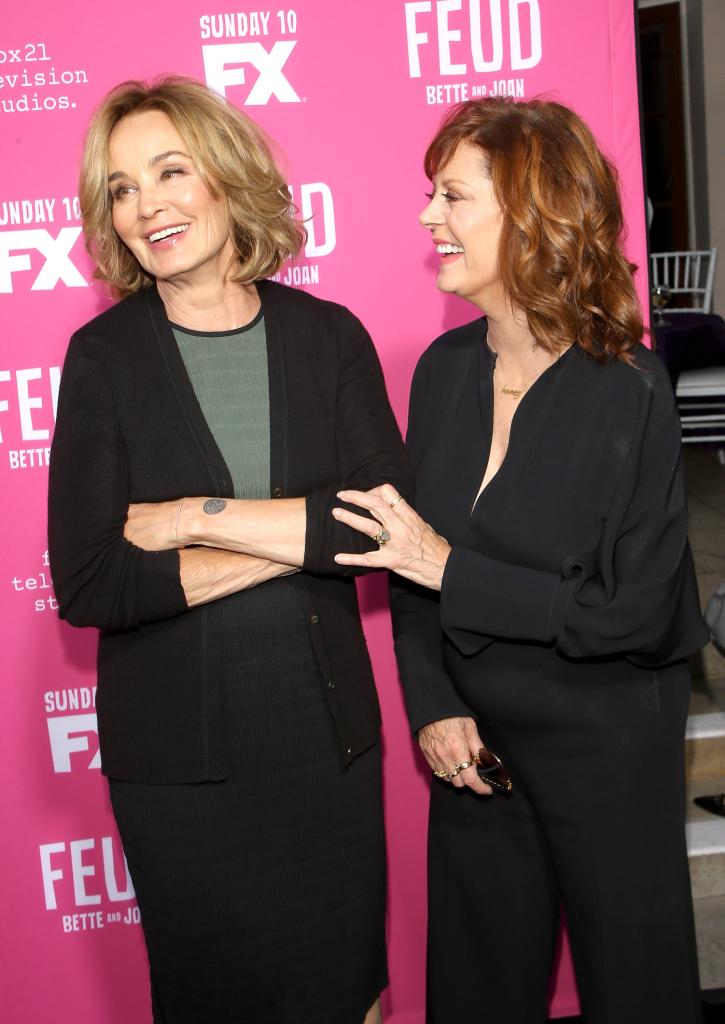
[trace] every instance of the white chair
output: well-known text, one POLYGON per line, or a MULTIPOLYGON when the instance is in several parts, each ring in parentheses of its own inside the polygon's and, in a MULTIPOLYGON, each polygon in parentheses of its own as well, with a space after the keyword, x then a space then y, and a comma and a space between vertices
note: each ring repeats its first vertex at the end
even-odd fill
MULTIPOLYGON (((683 443, 714 443, 719 446, 722 454, 725 437, 725 366, 709 366, 702 368, 681 371, 677 380, 676 393, 682 427, 683 443)), ((651 254, 651 288, 661 284, 669 288, 674 301, 664 309, 666 314, 711 314, 717 249, 708 250, 678 251, 651 254), (689 305, 678 304, 677 296, 688 296, 689 305)))
POLYGON ((725 446, 725 366, 714 366, 684 371, 678 377, 676 388, 676 394, 682 429, 682 443, 717 443, 720 448, 722 462, 722 453, 725 446))
POLYGON ((669 289, 673 297, 681 295, 689 296, 691 304, 686 306, 677 305, 676 301, 666 307, 666 315, 673 313, 711 313, 715 269, 717 257, 717 248, 707 250, 680 251, 651 253, 651 288, 662 285, 669 289))

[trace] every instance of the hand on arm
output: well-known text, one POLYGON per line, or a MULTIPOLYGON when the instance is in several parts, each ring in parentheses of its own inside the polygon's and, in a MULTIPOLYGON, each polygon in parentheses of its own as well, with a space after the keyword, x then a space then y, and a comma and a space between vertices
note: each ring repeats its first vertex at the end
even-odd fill
POLYGON ((390 569, 413 582, 433 590, 440 590, 444 571, 451 549, 447 541, 436 533, 396 491, 391 485, 385 484, 365 492, 349 490, 341 491, 338 497, 347 502, 369 511, 374 519, 358 515, 343 508, 333 508, 332 513, 337 520, 373 539, 383 529, 390 536, 377 550, 363 554, 341 553, 335 556, 335 561, 343 565, 390 569))
MULTIPOLYGON (((456 717, 439 720, 423 726, 418 733, 418 738, 423 755, 434 773, 441 772, 449 774, 460 764, 472 760, 483 745, 473 718, 465 717, 456 717)), ((481 795, 489 795, 493 790, 479 778, 475 764, 462 771, 449 781, 459 789, 466 787, 481 795)))

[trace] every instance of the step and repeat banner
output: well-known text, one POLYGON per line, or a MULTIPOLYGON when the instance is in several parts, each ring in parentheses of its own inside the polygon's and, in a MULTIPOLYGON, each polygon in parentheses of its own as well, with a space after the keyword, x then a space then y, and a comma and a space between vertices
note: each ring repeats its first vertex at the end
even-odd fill
MULTIPOLYGON (((89 114, 108 89, 123 80, 176 72, 199 78, 260 122, 282 148, 295 201, 308 221, 309 239, 301 258, 281 269, 281 281, 349 305, 369 327, 380 353, 394 407, 404 427, 409 382, 418 355, 439 332, 474 317, 474 308, 437 292, 430 236, 416 223, 427 186, 422 170, 422 154, 448 104, 469 98, 504 94, 524 99, 543 94, 570 104, 588 121, 620 172, 629 230, 628 253, 642 267, 646 260, 632 0, 363 0, 290 0, 283 8, 246 0, 229 2, 132 0, 108 7, 85 0, 7 4, 0 27, 0 300, 0 464, 2 555, 0 586, 3 668, 0 701, 2 780, 2 1019, 9 1024, 144 1024, 149 1021, 147 971, 138 911, 100 770, 96 725, 95 633, 60 623, 48 566, 45 510, 49 455, 62 362, 70 333, 110 303, 84 251, 76 188, 80 149, 89 114)), ((407 729, 394 665, 383 579, 361 582, 365 622, 383 706, 390 880, 389 938, 391 986, 384 1005, 395 1024, 423 1024, 425 927, 425 825, 428 777, 407 729)), ((565 944, 552 994, 552 1015, 575 1012, 576 995, 565 944)))

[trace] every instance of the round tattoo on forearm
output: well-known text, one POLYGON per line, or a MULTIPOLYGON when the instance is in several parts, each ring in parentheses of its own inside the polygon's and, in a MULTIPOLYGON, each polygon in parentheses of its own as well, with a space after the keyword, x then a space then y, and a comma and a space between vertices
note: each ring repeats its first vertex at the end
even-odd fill
POLYGON ((214 514, 222 512, 226 507, 227 503, 225 499, 219 498, 210 498, 205 501, 203 505, 203 511, 207 514, 214 514))

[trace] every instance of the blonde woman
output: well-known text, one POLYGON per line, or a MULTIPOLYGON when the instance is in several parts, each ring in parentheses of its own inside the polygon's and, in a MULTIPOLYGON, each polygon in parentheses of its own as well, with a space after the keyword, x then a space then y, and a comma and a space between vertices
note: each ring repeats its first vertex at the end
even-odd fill
POLYGON ((380 784, 379 711, 350 571, 335 565, 333 554, 359 538, 358 551, 377 546, 331 518, 340 487, 369 488, 389 479, 409 490, 407 462, 372 343, 359 321, 346 309, 266 280, 297 250, 305 237, 265 138, 253 123, 202 85, 180 78, 153 84, 128 82, 109 93, 90 125, 83 158, 80 192, 85 231, 98 274, 123 300, 73 335, 63 373, 50 481, 50 552, 61 618, 100 629, 98 715, 103 769, 138 898, 150 962, 153 1020, 167 1024, 234 1022, 359 1024, 379 1020, 378 995, 386 983, 384 932, 385 873, 380 784))

